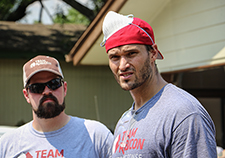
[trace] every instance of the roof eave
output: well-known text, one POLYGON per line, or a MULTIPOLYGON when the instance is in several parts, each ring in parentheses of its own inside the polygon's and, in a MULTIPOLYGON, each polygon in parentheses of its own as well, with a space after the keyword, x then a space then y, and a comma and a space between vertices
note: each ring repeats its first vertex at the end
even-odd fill
POLYGON ((103 18, 108 12, 109 11, 113 11, 118 12, 126 2, 128 0, 108 0, 104 6, 102 8, 95 18, 87 28, 80 38, 78 40, 74 46, 71 50, 69 54, 65 55, 66 62, 70 62, 73 61, 73 64, 74 66, 79 65, 80 62, 87 53, 88 51, 95 42, 97 39, 101 34, 101 30, 102 26, 103 18))

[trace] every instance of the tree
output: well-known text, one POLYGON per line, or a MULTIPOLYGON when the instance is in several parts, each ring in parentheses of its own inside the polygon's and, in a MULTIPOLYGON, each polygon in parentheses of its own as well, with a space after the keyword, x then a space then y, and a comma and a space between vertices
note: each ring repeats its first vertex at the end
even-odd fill
POLYGON ((72 8, 68 10, 68 14, 66 15, 62 12, 64 11, 58 11, 53 20, 54 23, 59 23, 61 24, 66 23, 70 23, 81 24, 88 25, 90 23, 90 19, 89 19, 85 16, 84 15, 79 13, 78 11, 73 8, 72 8))
POLYGON ((22 1, 16 0, 1 0, 0 3, 0 20, 9 21, 16 21, 20 19, 26 15, 26 10, 27 6, 28 6, 37 0, 20 0, 22 1))
MULTIPOLYGON (((39 1, 41 4, 40 14, 39 19, 41 19, 43 9, 45 9, 51 18, 53 19, 51 15, 48 12, 47 8, 43 5, 42 1, 45 1, 43 0, 1 0, 0 3, 0 20, 9 21, 17 21, 24 17, 27 13, 26 12, 26 8, 31 4, 37 1, 39 1)), ((81 14, 88 18, 91 22, 92 21, 101 8, 105 3, 108 0, 89 0, 93 2, 94 8, 93 10, 81 4, 75 0, 62 0, 76 10, 81 14)), ((41 20, 38 21, 41 22, 41 20)))

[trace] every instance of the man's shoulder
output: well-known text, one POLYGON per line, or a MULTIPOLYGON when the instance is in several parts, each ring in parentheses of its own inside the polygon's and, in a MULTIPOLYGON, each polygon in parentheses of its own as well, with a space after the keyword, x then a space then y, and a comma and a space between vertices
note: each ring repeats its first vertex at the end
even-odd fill
POLYGON ((105 125, 99 121, 97 120, 83 118, 72 116, 71 117, 71 128, 76 127, 76 129, 84 130, 88 132, 90 136, 91 135, 94 136, 107 137, 112 135, 112 131, 105 125), (76 126, 73 125, 75 124, 76 126))
POLYGON ((88 128, 94 128, 92 129, 99 128, 106 128, 106 126, 102 123, 101 122, 96 120, 83 118, 73 116, 71 117, 74 122, 78 123, 82 123, 83 124, 88 128))
POLYGON ((166 113, 176 114, 180 114, 182 118, 183 117, 186 117, 187 115, 194 114, 202 114, 202 112, 206 110, 204 108, 201 104, 196 98, 189 93, 182 89, 174 85, 170 84, 168 84, 165 88, 161 98, 160 101, 161 106, 163 106, 165 110, 166 113))
MULTIPOLYGON (((12 130, 8 131, 1 136, 0 138, 0 142, 5 142, 4 143, 5 145, 8 141, 10 143, 15 142, 15 141, 20 139, 21 134, 24 134, 27 128, 29 123, 26 124, 19 127, 14 127, 12 130)), ((3 143, 0 143, 1 144, 3 143)))
POLYGON ((192 95, 188 92, 181 88, 176 86, 177 85, 169 84, 165 87, 163 94, 164 94, 163 96, 168 102, 168 99, 171 100, 175 101, 179 103, 180 101, 184 103, 186 102, 187 103, 195 103, 199 104, 198 100, 192 95))
POLYGON ((12 131, 13 131, 19 127, 13 126, 6 126, 2 125, 4 126, 1 125, 0 128, 0 137, 6 133, 8 133, 12 131))
POLYGON ((84 123, 87 127, 91 128, 100 129, 98 128, 102 129, 106 129, 106 126, 102 123, 96 120, 87 119, 86 118, 84 123))

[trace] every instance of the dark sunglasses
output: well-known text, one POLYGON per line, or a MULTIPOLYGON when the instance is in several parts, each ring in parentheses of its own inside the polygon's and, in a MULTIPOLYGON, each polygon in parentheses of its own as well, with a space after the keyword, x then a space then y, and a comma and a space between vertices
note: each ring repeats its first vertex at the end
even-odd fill
POLYGON ((63 80, 60 78, 57 78, 53 79, 45 83, 35 83, 27 86, 27 90, 28 88, 31 93, 36 93, 41 94, 44 90, 46 85, 49 89, 54 90, 55 90, 62 86, 63 80))

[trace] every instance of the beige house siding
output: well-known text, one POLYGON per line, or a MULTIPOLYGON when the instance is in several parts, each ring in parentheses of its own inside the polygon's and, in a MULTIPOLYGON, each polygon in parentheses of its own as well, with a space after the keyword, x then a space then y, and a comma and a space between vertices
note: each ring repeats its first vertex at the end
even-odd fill
MULTIPOLYGON (((98 120, 100 117, 100 121, 110 128, 110 129, 114 129, 115 124, 123 112, 130 107, 132 103, 132 99, 129 92, 121 90, 120 86, 116 82, 108 66, 82 66, 74 67, 71 63, 67 63, 63 61, 60 61, 64 74, 65 79, 68 84, 68 90, 67 95, 65 99, 66 103, 66 113, 70 115, 92 119, 98 120)), ((0 88, 1 86, 0 95, 0 125, 15 125, 21 120, 25 122, 32 120, 32 114, 30 106, 26 101, 23 95, 22 90, 23 86, 22 79, 22 67, 26 60, 6 60, 0 59, 0 88)))
POLYGON ((26 103, 26 101, 23 97, 22 89, 23 85, 22 78, 22 69, 23 61, 17 60, 5 60, 1 59, 0 62, 0 114, 0 125, 16 125, 19 121, 23 121, 26 122, 30 120, 31 120, 32 116, 30 108, 30 105, 26 103))
POLYGON ((165 72, 184 69, 196 67, 201 66, 225 63, 225 5, 225 0, 218 0, 214 1, 208 0, 171 0, 154 20, 151 24, 155 32, 156 39, 159 49, 163 54, 165 58, 163 61, 158 61, 160 72, 165 72))

